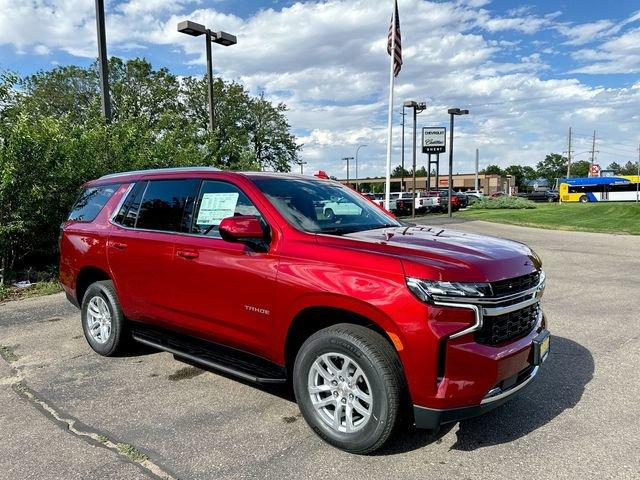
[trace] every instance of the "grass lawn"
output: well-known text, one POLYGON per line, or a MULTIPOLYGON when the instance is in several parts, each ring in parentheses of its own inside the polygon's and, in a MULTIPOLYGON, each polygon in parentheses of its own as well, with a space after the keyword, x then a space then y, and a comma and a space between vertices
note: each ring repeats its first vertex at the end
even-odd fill
POLYGON ((15 300, 37 296, 54 294, 62 291, 60 284, 56 281, 42 281, 33 284, 32 286, 22 289, 10 286, 6 287, 0 286, 0 302, 15 300))
POLYGON ((479 220, 551 229, 630 234, 640 235, 640 204, 626 202, 622 203, 554 204, 538 204, 536 209, 511 210, 505 209, 490 209, 468 210, 461 212, 455 215, 468 219, 479 220))

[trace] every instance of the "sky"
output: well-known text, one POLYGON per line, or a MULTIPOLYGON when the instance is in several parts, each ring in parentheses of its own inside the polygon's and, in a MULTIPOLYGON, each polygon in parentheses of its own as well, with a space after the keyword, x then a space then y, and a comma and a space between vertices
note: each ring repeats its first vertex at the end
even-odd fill
MULTIPOLYGON (((448 107, 469 108, 470 115, 456 119, 454 173, 473 172, 476 147, 480 153, 480 165, 534 165, 550 153, 567 151, 567 130, 572 126, 575 160, 590 159, 591 137, 596 130, 596 162, 605 167, 612 162, 637 161, 640 138, 640 3, 635 0, 540 0, 536 2, 497 0, 460 0, 446 1, 398 0, 403 50, 403 68, 396 80, 392 164, 400 165, 402 106, 404 100, 426 101, 427 109, 418 116, 418 138, 421 126, 448 126, 448 107)), ((213 45, 215 75, 242 83, 252 92, 288 105, 288 119, 302 147, 305 173, 321 170, 344 179, 346 172, 345 156, 353 156, 359 144, 359 178, 385 174, 389 69, 386 41, 393 0, 329 0, 325 1, 237 0, 106 0, 108 54, 125 58, 146 57, 156 67, 167 67, 177 75, 203 75, 205 67, 203 39, 177 33, 177 22, 188 19, 237 35, 239 44, 229 47, 213 45)), ((67 64, 89 65, 97 55, 94 0, 0 0, 0 69, 26 74, 67 64)), ((407 115, 405 161, 411 159, 411 117, 407 115)), ((418 152, 418 167, 426 164, 426 156, 418 152)), ((440 171, 448 171, 445 158, 440 171)), ((356 175, 351 161, 350 178, 356 175)))

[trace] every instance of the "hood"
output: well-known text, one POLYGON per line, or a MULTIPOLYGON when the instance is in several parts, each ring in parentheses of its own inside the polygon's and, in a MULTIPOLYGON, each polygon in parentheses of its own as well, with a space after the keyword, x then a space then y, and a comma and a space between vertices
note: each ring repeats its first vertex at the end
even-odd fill
POLYGON ((540 258, 525 244, 500 238, 469 233, 437 227, 415 226, 379 229, 353 233, 340 237, 352 240, 348 248, 376 251, 400 257, 405 270, 405 275, 432 280, 490 282, 525 275, 541 268, 540 258))

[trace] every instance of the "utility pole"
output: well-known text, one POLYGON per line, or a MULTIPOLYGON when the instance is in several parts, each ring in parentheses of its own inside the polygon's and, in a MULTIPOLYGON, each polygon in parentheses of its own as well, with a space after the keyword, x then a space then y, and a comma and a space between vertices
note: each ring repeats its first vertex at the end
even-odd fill
POLYGON ((300 160, 298 163, 300 167, 300 174, 303 175, 303 165, 307 164, 308 162, 300 160))
POLYGON ((570 178, 571 159, 572 147, 572 127, 569 127, 568 140, 568 147, 567 156, 568 160, 567 167, 567 178, 570 178))
POLYGON ((595 152, 596 154, 595 148, 596 136, 596 132, 594 129, 593 137, 591 155, 591 164, 592 166, 595 162, 595 152))
POLYGON ((479 150, 480 149, 476 148, 475 169, 475 179, 474 188, 476 192, 479 190, 479 180, 478 176, 479 168, 479 150))
POLYGON ((108 74, 108 63, 106 45, 104 0, 95 0, 97 32, 98 52, 101 93, 101 100, 102 112, 106 123, 110 123, 111 119, 111 107, 108 74))

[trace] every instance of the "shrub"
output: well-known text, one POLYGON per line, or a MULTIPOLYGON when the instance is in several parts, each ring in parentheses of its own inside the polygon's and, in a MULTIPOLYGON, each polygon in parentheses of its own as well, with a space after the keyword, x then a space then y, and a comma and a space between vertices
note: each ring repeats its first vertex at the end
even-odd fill
POLYGON ((529 200, 520 197, 512 196, 503 196, 495 198, 484 197, 475 202, 467 207, 470 209, 531 209, 538 207, 535 203, 529 200))

